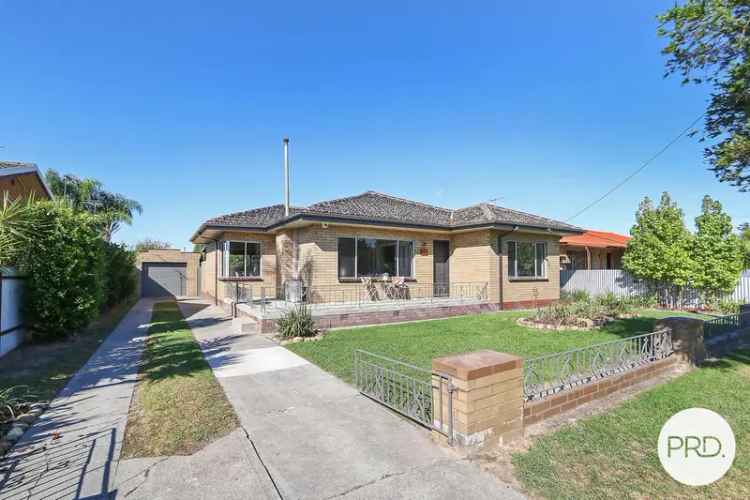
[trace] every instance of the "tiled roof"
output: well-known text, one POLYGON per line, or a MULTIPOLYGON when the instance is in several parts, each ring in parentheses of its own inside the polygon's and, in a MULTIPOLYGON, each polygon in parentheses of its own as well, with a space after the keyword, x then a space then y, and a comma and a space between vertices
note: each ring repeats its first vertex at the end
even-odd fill
POLYGON ((0 169, 19 168, 32 168, 36 169, 37 168, 36 164, 28 162, 4 161, 0 160, 0 169))
POLYGON ((626 248, 631 237, 611 232, 589 230, 582 234, 566 236, 560 239, 560 243, 576 246, 585 246, 599 248, 626 248))
MULTIPOLYGON (((580 228, 555 220, 486 203, 455 210, 413 201, 372 191, 368 191, 359 195, 315 203, 307 207, 290 207, 290 218, 298 216, 326 217, 355 220, 364 222, 424 226, 449 229, 493 224, 514 225, 565 231, 582 232, 580 228)), ((223 215, 207 220, 202 227, 213 226, 233 226, 247 228, 269 228, 285 221, 283 205, 281 204, 223 215)))

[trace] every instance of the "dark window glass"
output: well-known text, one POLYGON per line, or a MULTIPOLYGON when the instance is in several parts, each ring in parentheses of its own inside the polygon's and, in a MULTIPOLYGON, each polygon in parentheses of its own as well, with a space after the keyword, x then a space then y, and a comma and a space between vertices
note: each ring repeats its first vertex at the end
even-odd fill
POLYGON ((256 242, 248 242, 246 245, 246 276, 256 277, 260 277, 261 273, 261 244, 256 242))
POLYGON ((516 277, 516 242, 508 242, 508 273, 509 277, 516 277))
POLYGON ((228 263, 227 276, 234 277, 242 277, 245 273, 245 244, 242 242, 237 242, 231 241, 228 246, 228 263))
POLYGON ((355 238, 340 238, 338 242, 338 269, 339 277, 346 278, 355 278, 355 238))

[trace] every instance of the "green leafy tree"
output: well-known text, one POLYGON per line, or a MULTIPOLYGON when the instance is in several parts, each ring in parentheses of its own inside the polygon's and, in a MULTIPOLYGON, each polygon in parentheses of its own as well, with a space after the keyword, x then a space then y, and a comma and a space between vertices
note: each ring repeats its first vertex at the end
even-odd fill
POLYGON ((106 282, 106 270, 105 243, 101 237, 99 221, 91 214, 75 210, 70 204, 58 201, 33 204, 34 216, 40 219, 48 228, 30 240, 28 251, 21 255, 17 266, 27 275, 24 297, 24 310, 26 321, 35 335, 52 338, 79 331, 97 316, 105 302, 106 282))
POLYGON ((744 258, 744 269, 750 269, 750 223, 746 222, 738 226, 739 236, 740 242, 743 248, 744 258))
POLYGON ((731 217, 723 211, 721 203, 705 195, 702 204, 702 212, 695 220, 697 231, 693 240, 692 257, 696 264, 693 276, 693 286, 709 294, 711 298, 716 298, 723 292, 730 292, 736 285, 743 267, 744 261, 743 249, 739 238, 733 232, 731 217))
POLYGON ((636 223, 630 231, 632 237, 623 257, 623 268, 637 277, 671 285, 677 295, 690 283, 694 268, 694 262, 691 256, 692 244, 692 237, 685 225, 683 212, 671 199, 668 193, 663 192, 658 208, 654 207, 652 201, 647 197, 642 201, 636 214, 636 223))
POLYGON ((667 56, 666 75, 681 74, 683 84, 708 84, 713 88, 706 114, 703 140, 715 141, 705 149, 704 153, 710 167, 721 182, 728 182, 744 191, 750 190, 750 176, 747 172, 750 165, 750 54, 750 2, 739 0, 688 0, 680 5, 676 5, 658 17, 661 24, 658 30, 659 35, 668 39, 668 43, 661 52, 667 56))
POLYGON ((139 253, 144 252, 150 250, 156 250, 167 249, 171 248, 171 244, 168 242, 150 238, 146 238, 141 240, 135 244, 134 249, 135 253, 139 253))
POLYGON ((114 306, 130 298, 135 294, 137 281, 135 263, 135 253, 127 248, 124 244, 119 244, 107 243, 105 247, 106 273, 106 305, 110 307, 114 306))
POLYGON ((142 213, 142 206, 138 202, 118 193, 113 193, 105 190, 102 183, 94 179, 81 179, 70 174, 62 175, 53 170, 48 170, 46 176, 47 183, 55 196, 67 201, 76 211, 87 211, 94 215, 97 219, 101 228, 103 238, 107 241, 111 241, 112 235, 124 224, 131 225, 135 215, 142 213))

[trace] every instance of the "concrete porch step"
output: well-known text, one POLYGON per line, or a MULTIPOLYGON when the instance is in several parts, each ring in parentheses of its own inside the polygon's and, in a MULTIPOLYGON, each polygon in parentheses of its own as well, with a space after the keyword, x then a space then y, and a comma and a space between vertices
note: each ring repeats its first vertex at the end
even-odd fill
POLYGON ((246 316, 239 316, 232 319, 232 329, 237 332, 241 334, 256 334, 260 332, 260 330, 257 321, 253 319, 246 316))

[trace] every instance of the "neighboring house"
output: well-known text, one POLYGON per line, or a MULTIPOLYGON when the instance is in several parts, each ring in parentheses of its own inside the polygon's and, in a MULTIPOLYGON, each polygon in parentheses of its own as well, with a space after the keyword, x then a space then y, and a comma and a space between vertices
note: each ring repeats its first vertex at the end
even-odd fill
POLYGON ((589 269, 620 269, 622 265, 622 257, 631 237, 611 232, 589 230, 581 234, 564 236, 560 241, 561 267, 566 270, 589 269))
POLYGON ((194 252, 186 252, 176 249, 153 249, 136 254, 136 267, 138 271, 140 292, 142 297, 178 297, 185 296, 194 297, 199 295, 199 275, 198 270, 201 254, 194 252))
POLYGON ((283 298, 287 284, 301 278, 307 298, 318 297, 316 302, 333 301, 362 286, 362 277, 389 283, 402 277, 414 297, 420 289, 436 296, 448 296, 466 290, 465 284, 483 285, 491 309, 524 307, 547 304, 559 300, 559 242, 561 237, 581 233, 582 229, 562 222, 486 203, 456 210, 439 207, 370 191, 360 195, 321 202, 305 208, 276 205, 216 217, 201 224, 191 239, 193 243, 206 244, 201 265, 201 294, 222 303, 238 283, 250 288, 253 298, 283 298))
POLYGON ((33 196, 37 199, 52 199, 52 193, 46 184, 40 171, 36 164, 32 163, 0 161, 0 193, 8 192, 13 198, 33 196))

